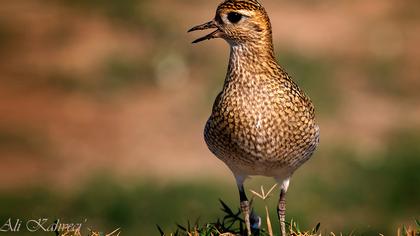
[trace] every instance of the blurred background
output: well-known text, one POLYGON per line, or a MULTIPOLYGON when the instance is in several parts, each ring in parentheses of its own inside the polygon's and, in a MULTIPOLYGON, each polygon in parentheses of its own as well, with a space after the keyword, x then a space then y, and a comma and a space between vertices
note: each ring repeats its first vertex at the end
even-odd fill
MULTIPOLYGON (((227 66, 229 47, 223 40, 212 40, 194 46, 189 43, 206 32, 187 34, 189 27, 211 20, 219 1, 165 0, 16 0, 1 2, 0 19, 0 226, 10 217, 24 219, 50 218, 73 223, 88 221, 83 225, 99 231, 110 231, 121 226, 123 235, 158 235, 156 223, 168 232, 176 228, 175 223, 186 224, 187 220, 212 221, 221 215, 218 199, 222 199, 235 209, 238 205, 238 196, 234 180, 227 168, 208 151, 203 139, 203 128, 215 97, 222 86, 227 66)), ((397 226, 411 223, 420 216, 420 2, 415 0, 334 1, 330 0, 262 0, 271 18, 276 54, 279 62, 314 101, 321 130, 321 143, 314 157, 294 174, 288 193, 288 219, 292 218, 308 229, 321 222, 321 230, 366 235, 395 234, 397 226)), ((247 188, 257 190, 261 184, 269 188, 274 182, 267 178, 255 178, 247 183, 247 188)), ((268 203, 276 220, 275 207, 278 190, 268 203)), ((22 230, 18 235, 36 235, 22 230)), ((256 200, 257 210, 264 204, 256 200)))

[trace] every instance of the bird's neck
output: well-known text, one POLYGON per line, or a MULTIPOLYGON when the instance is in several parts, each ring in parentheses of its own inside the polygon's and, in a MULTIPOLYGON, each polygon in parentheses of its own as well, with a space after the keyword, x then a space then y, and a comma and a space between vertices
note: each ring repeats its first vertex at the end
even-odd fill
POLYGON ((273 45, 271 40, 263 40, 265 41, 253 42, 242 43, 236 44, 230 44, 230 56, 228 70, 228 74, 227 78, 234 79, 240 77, 247 74, 251 75, 264 74, 272 74, 274 70, 277 70, 278 66, 274 56, 273 45))

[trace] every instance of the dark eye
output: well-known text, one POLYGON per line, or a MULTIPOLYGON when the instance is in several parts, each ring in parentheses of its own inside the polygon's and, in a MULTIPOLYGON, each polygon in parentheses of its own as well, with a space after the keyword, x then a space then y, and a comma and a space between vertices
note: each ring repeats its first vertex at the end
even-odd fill
POLYGON ((232 12, 228 13, 227 17, 230 22, 235 23, 239 22, 241 20, 242 16, 241 14, 235 12, 232 12))

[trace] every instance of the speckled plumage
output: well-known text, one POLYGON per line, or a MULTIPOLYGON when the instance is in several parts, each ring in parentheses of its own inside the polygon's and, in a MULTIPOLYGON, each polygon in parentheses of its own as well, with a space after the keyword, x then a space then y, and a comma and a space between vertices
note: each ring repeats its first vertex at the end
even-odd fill
MULTIPOLYGON (((199 30, 210 28, 218 28, 214 32, 193 42, 214 38, 223 38, 231 45, 230 58, 223 88, 216 98, 211 114, 205 126, 204 136, 209 149, 231 169, 237 179, 241 197, 241 203, 247 201, 242 186, 244 177, 251 175, 261 175, 274 177, 282 183, 282 193, 287 192, 288 180, 296 169, 309 159, 319 142, 319 129, 315 122, 314 108, 312 102, 284 70, 277 63, 274 56, 270 21, 265 10, 257 0, 227 0, 218 6, 214 20, 205 24, 190 29, 199 30), (228 15, 233 12, 241 15, 239 22, 231 22, 228 15)), ((283 194, 284 211, 279 213, 284 215, 285 203, 283 194)), ((284 216, 282 228, 284 233, 284 216)))
POLYGON ((245 6, 247 10, 256 10, 261 12, 261 19, 267 29, 263 37, 257 37, 244 43, 231 45, 231 50, 229 64, 223 88, 215 100, 211 115, 206 124, 204 134, 206 142, 209 148, 216 156, 227 164, 231 170, 237 174, 252 175, 262 175, 283 178, 287 177, 310 157, 318 143, 319 129, 315 123, 314 108, 310 100, 283 69, 276 62, 273 51, 270 22, 262 6, 243 1, 226 1, 219 6, 217 12, 234 9, 238 10, 245 6))

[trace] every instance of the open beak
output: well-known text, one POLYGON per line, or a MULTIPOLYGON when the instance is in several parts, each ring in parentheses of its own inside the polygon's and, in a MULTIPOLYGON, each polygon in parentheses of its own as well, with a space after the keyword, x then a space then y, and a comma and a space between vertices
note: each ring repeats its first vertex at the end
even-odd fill
POLYGON ((209 39, 221 37, 222 33, 217 27, 213 20, 206 23, 193 27, 189 30, 187 31, 190 32, 200 30, 210 29, 213 28, 217 28, 216 30, 207 35, 197 39, 192 42, 193 43, 197 43, 205 40, 209 40, 209 39))

